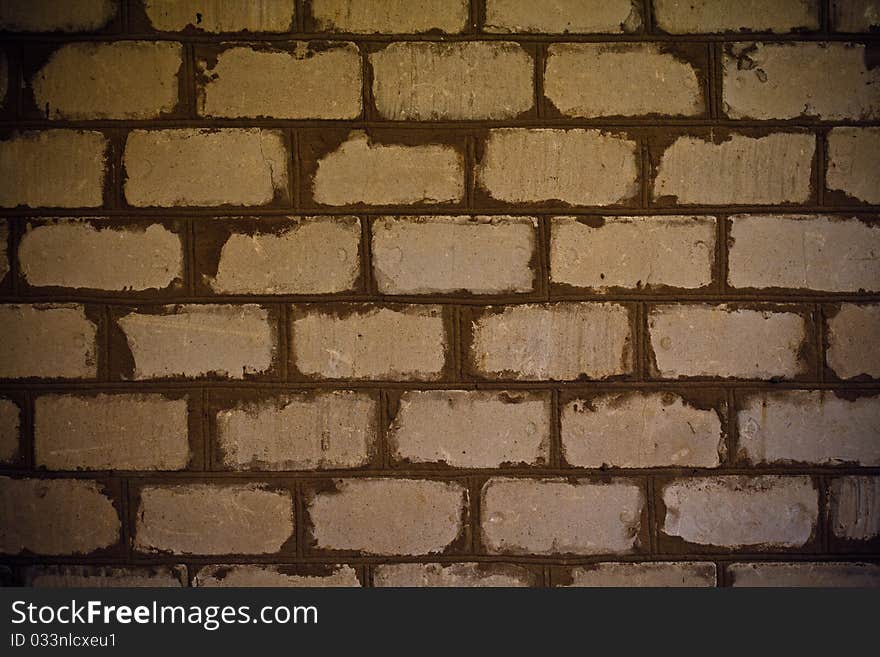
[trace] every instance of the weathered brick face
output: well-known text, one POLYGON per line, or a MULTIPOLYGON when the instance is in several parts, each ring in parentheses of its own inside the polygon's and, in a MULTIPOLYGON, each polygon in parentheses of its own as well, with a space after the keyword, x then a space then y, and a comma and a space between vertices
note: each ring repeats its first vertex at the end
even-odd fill
POLYGON ((873 0, 0 0, 0 582, 31 586, 365 586, 880 586, 880 2, 873 0))

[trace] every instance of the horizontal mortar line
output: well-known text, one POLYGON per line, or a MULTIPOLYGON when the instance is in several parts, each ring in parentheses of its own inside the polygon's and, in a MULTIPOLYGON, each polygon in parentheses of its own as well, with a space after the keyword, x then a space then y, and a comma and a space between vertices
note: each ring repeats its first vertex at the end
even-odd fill
POLYGON ((470 208, 461 207, 391 206, 367 207, 284 207, 266 208, 242 206, 236 207, 112 208, 44 208, 34 209, 24 208, 0 209, 0 217, 19 218, 66 218, 111 217, 168 219, 181 217, 230 218, 308 216, 470 216, 478 215, 493 216, 663 216, 670 215, 699 216, 703 215, 776 214, 796 215, 801 214, 830 214, 851 213, 855 215, 880 215, 880 205, 856 205, 704 205, 700 206, 608 207, 594 206, 584 207, 494 206, 470 208))
POLYGON ((770 128, 809 130, 839 127, 880 127, 879 120, 844 120, 828 121, 804 119, 741 120, 731 119, 652 117, 619 119, 564 117, 552 117, 499 120, 445 121, 345 120, 201 117, 196 119, 173 118, 145 120, 82 120, 0 119, 0 130, 11 129, 109 129, 240 128, 291 128, 314 129, 378 129, 424 131, 462 131, 499 128, 547 128, 636 129, 654 130, 665 128, 671 129, 692 127, 699 128, 763 129, 770 128))
POLYGON ((782 34, 763 32, 666 34, 661 32, 621 34, 517 33, 499 33, 485 32, 454 34, 427 34, 395 33, 373 34, 334 32, 304 32, 193 34, 170 32, 142 32, 131 31, 84 34, 18 33, 3 33, 2 38, 10 43, 109 42, 132 40, 159 41, 175 41, 194 44, 258 44, 262 42, 308 41, 353 42, 360 44, 399 42, 451 42, 507 41, 527 43, 576 43, 581 42, 638 43, 642 42, 735 43, 756 41, 769 42, 859 42, 870 43, 880 40, 880 35, 874 32, 854 33, 837 32, 828 34, 818 32, 782 34))
POLYGON ((363 565, 451 563, 466 561, 536 565, 541 564, 569 567, 607 562, 643 563, 677 561, 698 563, 713 562, 729 563, 750 560, 765 562, 860 562, 880 560, 880 553, 869 552, 811 553, 760 552, 746 553, 704 553, 670 552, 560 556, 510 554, 503 555, 470 552, 453 554, 372 556, 368 555, 343 555, 323 554, 294 557, 287 555, 196 555, 182 554, 176 559, 171 555, 133 554, 131 559, 105 557, 26 557, 12 556, 0 558, 0 564, 16 567, 39 566, 163 566, 191 565, 201 567, 212 565, 343 565, 352 564, 363 565))
POLYGON ((321 390, 445 390, 468 389, 472 390, 577 391, 659 389, 705 389, 709 388, 759 391, 790 390, 869 391, 880 390, 880 381, 840 381, 836 382, 735 380, 703 378, 690 380, 658 379, 642 381, 630 380, 604 381, 517 381, 511 380, 489 381, 468 380, 436 382, 411 381, 305 380, 211 380, 207 379, 120 381, 54 381, 10 380, 0 381, 0 391, 13 392, 20 391, 51 392, 118 390, 137 392, 145 391, 214 389, 219 390, 321 390))
POLYGON ((768 475, 797 476, 843 476, 880 474, 880 466, 859 467, 850 465, 830 466, 791 465, 698 467, 602 468, 528 466, 481 468, 441 467, 427 464, 420 467, 309 470, 249 471, 218 470, 206 471, 195 470, 173 471, 68 470, 25 469, 6 466, 0 468, 0 474, 41 478, 122 479, 146 485, 160 485, 166 481, 184 482, 188 481, 199 482, 238 480, 258 482, 263 481, 312 480, 316 482, 342 478, 375 478, 456 479, 475 477, 488 479, 500 477, 531 478, 563 478, 567 477, 641 479, 647 476, 678 478, 739 475, 756 476, 768 475))
POLYGON ((552 303, 615 303, 622 304, 642 302, 652 304, 738 303, 784 305, 808 303, 823 303, 830 304, 846 302, 874 303, 880 301, 880 293, 800 293, 770 292, 762 294, 746 293, 706 293, 683 291, 679 293, 587 294, 568 293, 562 294, 551 294, 549 298, 531 293, 515 296, 484 296, 464 297, 452 295, 425 296, 357 295, 246 295, 182 296, 173 294, 144 296, 137 293, 122 297, 99 294, 48 294, 30 293, 15 295, 0 295, 0 303, 8 304, 23 303, 75 303, 132 307, 143 307, 188 304, 265 305, 276 304, 333 306, 344 303, 356 304, 411 305, 464 305, 476 307, 530 305, 552 303))

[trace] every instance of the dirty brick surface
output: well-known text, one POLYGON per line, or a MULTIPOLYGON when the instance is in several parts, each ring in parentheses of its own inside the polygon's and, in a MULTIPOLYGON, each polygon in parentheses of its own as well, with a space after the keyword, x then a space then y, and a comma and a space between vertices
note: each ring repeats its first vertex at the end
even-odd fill
POLYGON ((0 586, 319 586, 323 587, 880 586, 880 163, 880 0, 66 0, 0 1, 0 586))

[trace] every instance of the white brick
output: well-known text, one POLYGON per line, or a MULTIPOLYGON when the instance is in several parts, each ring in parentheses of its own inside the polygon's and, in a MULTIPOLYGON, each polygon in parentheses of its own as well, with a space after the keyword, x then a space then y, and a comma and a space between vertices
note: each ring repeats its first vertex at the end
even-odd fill
POLYGON ((826 363, 840 379, 848 379, 863 376, 880 379, 880 351, 874 348, 880 338, 880 304, 842 304, 837 312, 827 316, 827 342, 826 363))
POLYGON ((421 564, 417 563, 381 564, 374 567, 373 580, 374 587, 525 587, 535 586, 537 578, 532 572, 522 567, 508 564, 468 562, 466 563, 444 564, 437 563, 421 564))
POLYGON ((38 588, 131 588, 184 587, 188 584, 186 566, 153 566, 131 567, 95 566, 35 566, 27 569, 24 576, 26 586, 38 588))
POLYGON ((715 563, 659 562, 632 563, 626 562, 604 562, 571 569, 569 575, 571 581, 563 586, 583 587, 715 587, 717 578, 715 563))
POLYGON ((190 26, 209 33, 235 32, 241 31, 258 32, 285 32, 293 30, 295 13, 295 0, 249 0, 243 3, 224 0, 144 0, 144 9, 154 29, 164 31, 181 31, 190 26))
POLYGON ((804 29, 819 30, 819 0, 740 0, 734 3, 727 0, 653 0, 655 19, 660 30, 674 34, 732 32, 746 31, 761 32, 765 31, 781 33, 804 29))
POLYGON ((826 184, 829 190, 841 192, 851 199, 872 204, 880 204, 880 132, 880 128, 868 128, 842 127, 833 129, 828 133, 827 144, 828 158, 826 184))
POLYGON ((848 476, 834 479, 830 484, 829 521, 833 536, 849 540, 864 541, 880 538, 880 476, 848 476))
POLYGON ((880 25, 880 2, 876 0, 831 0, 830 17, 832 29, 839 32, 851 32, 855 33, 875 31, 880 25))
POLYGON ((342 32, 367 34, 372 33, 387 33, 398 34, 437 31, 448 33, 463 32, 469 21, 468 0, 310 0, 311 14, 316 24, 316 31, 342 32))
POLYGON ((486 0, 485 31, 492 33, 607 33, 611 34, 636 32, 642 25, 640 5, 632 0, 556 0, 552 3, 536 3, 529 0, 486 0))
POLYGON ((361 586, 356 570, 350 566, 316 567, 312 573, 307 568, 281 565, 262 566, 258 565, 230 565, 211 565, 200 569, 193 578, 193 587, 270 587, 274 588, 285 587, 357 587, 361 586))
POLYGON ((737 587, 873 587, 880 587, 880 566, 870 563, 848 562, 770 562, 766 563, 735 563, 728 566, 728 573, 732 580, 732 586, 737 587))

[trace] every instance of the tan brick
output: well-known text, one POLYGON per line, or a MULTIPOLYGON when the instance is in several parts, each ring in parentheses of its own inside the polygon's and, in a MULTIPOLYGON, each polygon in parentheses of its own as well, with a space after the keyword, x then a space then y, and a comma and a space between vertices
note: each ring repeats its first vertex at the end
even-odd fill
POLYGON ((653 190, 653 198, 674 197, 679 204, 690 205, 767 204, 804 203, 811 199, 811 175, 815 144, 814 135, 798 133, 775 133, 760 137, 751 137, 733 133, 725 140, 718 143, 698 137, 685 136, 677 138, 664 152, 657 167, 653 190))
POLYGON ((25 378, 32 377, 77 379, 97 377, 97 324, 86 316, 85 307, 75 304, 21 304, 17 305, 0 305, 0 324, 3 328, 3 339, 0 343, 0 378, 25 378))
POLYGON ((839 32, 850 32, 855 33, 875 31, 880 25, 880 3, 876 0, 832 0, 830 8, 830 18, 832 29, 839 32))
POLYGON ((156 313, 133 312, 119 318, 117 322, 124 334, 134 362, 133 379, 144 379, 179 376, 194 377, 213 375, 228 378, 242 379, 249 375, 265 373, 272 369, 276 352, 277 330, 266 308, 252 304, 234 306, 203 304, 160 307, 156 313))
POLYGON ((304 375, 327 379, 344 378, 374 380, 390 379, 437 380, 442 376, 446 362, 447 338, 442 307, 437 306, 375 307, 356 305, 343 307, 340 312, 328 312, 318 309, 294 308, 291 328, 294 366, 304 375))
POLYGON ((26 586, 40 588, 126 588, 143 587, 147 588, 168 587, 187 587, 187 572, 185 566, 150 566, 132 567, 94 566, 31 566, 25 573, 24 579, 26 586))
POLYGON ((259 565, 216 565, 203 567, 194 575, 193 586, 200 587, 329 587, 361 587, 357 572, 352 566, 340 565, 326 567, 319 567, 311 574, 302 567, 278 565, 263 566, 259 565))
POLYGON ((623 217, 609 216, 597 218, 577 217, 554 217, 551 224, 550 273, 552 282, 605 292, 613 288, 641 289, 667 286, 688 289, 697 289, 711 284, 715 257, 716 221, 714 217, 701 216, 669 216, 623 217))
POLYGON ((795 30, 819 30, 819 0, 741 0, 737 2, 722 0, 653 0, 655 18, 658 29, 672 34, 734 32, 744 31, 785 33, 795 30))
POLYGON ((180 470, 186 468, 191 456, 188 438, 188 404, 186 398, 172 399, 160 394, 139 393, 134 394, 62 395, 42 395, 35 400, 34 433, 35 464, 53 470, 180 470))
POLYGON ((537 3, 526 0, 486 0, 485 31, 492 33, 521 33, 525 32, 564 33, 629 33, 638 31, 642 24, 640 3, 629 0, 556 0, 552 3, 537 3))
POLYGON ((663 49, 659 44, 616 44, 569 43, 549 45, 544 77, 544 94, 563 115, 581 117, 661 115, 670 116, 696 116, 705 113, 703 87, 694 65, 663 49))
POLYGON ((5 520, 0 525, 0 553, 13 555, 25 552, 48 555, 86 554, 114 546, 120 538, 121 526, 117 510, 99 482, 87 480, 59 479, 42 480, 38 479, 0 477, 0 506, 5 520))
POLYGON ((375 479, 338 479, 332 489, 313 493, 307 499, 307 509, 312 525, 312 543, 317 550, 347 550, 382 555, 425 555, 444 551, 458 538, 463 529, 468 496, 465 487, 459 483, 429 480, 375 479))
POLYGON ((30 79, 36 105, 50 119, 152 119, 174 110, 178 103, 178 73, 183 64, 183 47, 180 43, 166 42, 124 41, 113 43, 71 43, 63 45, 51 55, 48 62, 30 79))
POLYGON ((444 564, 436 563, 420 564, 416 563, 382 564, 376 566, 373 575, 373 587, 382 587, 531 587, 536 585, 537 579, 534 573, 522 567, 510 564, 468 562, 464 563, 444 564))
POLYGON ((0 6, 0 29, 12 31, 43 32, 82 32, 98 30, 106 26, 118 13, 119 0, 5 0, 0 6))
POLYGON ((491 392, 454 390, 407 391, 402 394, 397 414, 391 426, 388 438, 393 459, 417 463, 442 462, 454 467, 473 468, 493 468, 509 462, 533 465, 549 463, 551 412, 550 397, 544 393, 491 392))
POLYGON ((874 254, 880 254, 880 225, 851 218, 833 216, 755 215, 742 215, 731 218, 731 244, 728 259, 728 283, 737 288, 793 288, 837 292, 873 291, 880 289, 880 257, 874 254))
POLYGON ((570 205, 610 205, 627 202, 638 193, 638 168, 637 145, 634 141, 597 130, 582 130, 502 128, 491 130, 485 144, 483 158, 477 168, 477 182, 492 198, 509 203, 524 203, 557 200, 570 205))
POLYGON ((734 563, 729 565, 727 571, 734 587, 869 587, 880 587, 880 564, 849 562, 780 562, 754 563, 734 563))
POLYGON ((880 378, 880 353, 874 347, 880 339, 880 305, 872 305, 842 304, 838 312, 827 319, 827 346, 826 362, 838 377, 846 379, 864 375, 874 378, 880 378))
POLYGON ((7 222, 5 221, 0 221, 0 282, 2 282, 10 270, 9 265, 9 252, 10 234, 7 222))
POLYGON ((628 553, 636 548, 645 498, 640 486, 620 480, 610 483, 591 483, 585 480, 492 478, 484 485, 482 491, 481 524, 482 540, 488 552, 494 554, 585 554, 628 553))
POLYGON ((880 477, 872 476, 852 476, 835 478, 830 484, 829 521, 834 536, 845 539, 862 541, 876 539, 880 534, 880 477))
POLYGON ((692 544, 736 548, 751 546, 793 548, 805 545, 813 536, 818 520, 818 491, 809 476, 775 476, 750 476, 699 477, 676 480, 665 485, 661 493, 666 515, 661 529, 667 536, 677 537, 692 544))
POLYGON ((432 217, 380 217, 372 225, 372 252, 375 276, 379 292, 386 294, 423 294, 464 291, 476 294, 493 294, 534 291, 535 274, 530 265, 535 257, 537 219, 528 217, 463 217, 436 216, 432 217))
POLYGON ((289 49, 271 49, 248 47, 232 47, 198 61, 197 92, 198 114, 209 117, 270 117, 288 119, 357 119, 362 112, 362 82, 361 59, 357 46, 352 43, 336 43, 326 47, 300 41, 290 45, 289 49))
POLYGON ((880 465, 880 402, 878 397, 861 397, 854 399, 839 397, 830 391, 780 391, 751 395, 743 402, 737 415, 740 452, 752 463, 806 463, 822 465, 834 465, 849 463, 867 466, 880 465))
POLYGON ((717 579, 715 564, 696 562, 651 562, 639 563, 617 562, 604 562, 570 569, 568 577, 571 581, 563 586, 578 587, 715 587, 717 579))
POLYGON ((364 393, 340 391, 306 395, 285 395, 258 402, 242 402, 232 408, 219 410, 216 417, 217 437, 225 466, 237 470, 299 470, 361 467, 369 463, 374 452, 377 429, 378 406, 374 398, 364 393))
POLYGON ((291 217, 286 229, 270 232, 233 232, 222 246, 216 276, 205 275, 205 280, 214 292, 225 294, 325 294, 349 291, 354 288, 360 275, 359 247, 361 236, 360 222, 357 217, 291 217))
POLYGON ((244 3, 221 0, 143 0, 145 12, 154 29, 162 31, 182 31, 189 26, 205 32, 214 33, 246 31, 253 32, 286 32, 294 30, 295 0, 250 0, 244 3))
POLYGON ((625 392, 605 394, 587 400, 577 399, 566 403, 561 410, 561 428, 563 453, 567 463, 577 467, 599 468, 604 466, 645 468, 669 466, 690 467, 718 467, 725 448, 722 419, 715 409, 700 409, 674 393, 644 393, 625 392))
POLYGON ((421 33, 436 30, 445 33, 459 33, 465 29, 469 21, 468 0, 311 0, 311 14, 317 31, 356 33, 390 33, 394 34, 421 33))
POLYGON ((534 103, 534 63, 531 55, 517 43, 496 41, 492 42, 394 42, 368 56, 373 72, 373 94, 379 115, 392 120, 437 120, 498 119, 513 118, 531 109, 534 103))
POLYGON ((137 510, 134 549, 141 552, 167 552, 175 554, 271 554, 279 552, 294 533, 294 504, 292 495, 289 491, 272 490, 258 484, 224 485, 200 484, 183 484, 164 486, 147 486, 140 490, 140 502, 137 510))
POLYGON ((47 286, 123 291, 159 290, 181 285, 183 280, 183 247, 180 235, 158 224, 119 227, 99 226, 90 221, 72 220, 58 220, 50 223, 29 227, 19 243, 18 254, 21 273, 31 287, 47 286))
POLYGON ((173 206, 268 205, 277 197, 286 199, 288 180, 288 155, 282 131, 256 128, 240 129, 210 129, 186 128, 163 130, 133 130, 127 138, 123 159, 127 177, 124 184, 125 196, 129 204, 137 207, 173 206))
POLYGON ((0 398, 0 463, 5 463, 14 461, 19 458, 20 448, 21 410, 15 402, 9 399, 4 398, 0 398))
POLYGON ((597 379, 626 374, 631 371, 633 364, 629 311, 625 306, 609 303, 557 303, 544 305, 532 304, 489 309, 472 322, 471 362, 475 373, 493 379, 536 380, 573 380, 585 377, 597 379))
POLYGON ((655 375, 664 378, 699 377, 720 377, 754 379, 793 378, 808 371, 810 365, 799 355, 807 337, 806 319, 795 312, 745 309, 722 304, 717 306, 705 305, 658 305, 649 310, 648 322, 650 345, 653 351, 652 369, 655 375))
POLYGON ((880 204, 880 132, 880 128, 866 128, 843 127, 832 129, 828 134, 827 142, 828 158, 826 181, 827 188, 832 191, 841 192, 850 198, 867 203, 880 204))
POLYGON ((5 182, 0 188, 0 207, 10 208, 19 206, 36 207, 100 207, 103 203, 103 192, 108 144, 106 137, 100 132, 69 130, 45 130, 16 133, 8 139, 0 142, 0 176, 5 182))
POLYGON ((356 130, 350 133, 347 140, 336 149, 321 158, 312 182, 312 196, 317 203, 334 206, 355 204, 382 205, 457 202, 464 198, 464 156, 452 146, 435 144, 413 146, 374 143, 365 132, 356 130))
POLYGON ((723 93, 724 111, 730 118, 781 119, 814 117, 826 120, 870 120, 880 117, 880 97, 875 90, 880 81, 880 72, 866 66, 867 57, 865 45, 850 43, 827 43, 739 43, 726 46, 723 64, 723 93))

